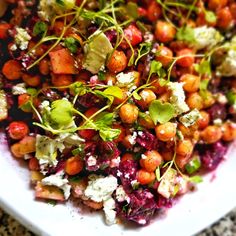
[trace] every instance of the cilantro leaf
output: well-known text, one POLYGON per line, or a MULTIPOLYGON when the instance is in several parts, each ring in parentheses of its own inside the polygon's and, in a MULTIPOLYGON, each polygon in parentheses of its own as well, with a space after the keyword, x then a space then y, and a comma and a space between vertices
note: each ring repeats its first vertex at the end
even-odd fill
POLYGON ((53 122, 60 126, 66 125, 70 124, 73 120, 73 106, 69 101, 64 99, 60 99, 60 100, 53 101, 51 105, 51 110, 52 108, 50 115, 52 123, 53 122))
POLYGON ((162 63, 158 61, 153 60, 151 63, 150 68, 148 79, 148 82, 152 74, 156 74, 160 77, 162 78, 166 76, 166 72, 165 71, 162 67, 162 63))
POLYGON ((173 105, 167 102, 165 103, 163 103, 159 100, 155 100, 150 104, 149 109, 150 116, 155 124, 158 122, 162 124, 167 122, 175 116, 175 110, 173 105))
POLYGON ((205 11, 205 20, 209 23, 215 23, 216 22, 217 18, 214 12, 212 11, 205 11))
POLYGON ((82 83, 80 82, 76 82, 72 84, 69 87, 71 93, 74 94, 81 96, 86 94, 86 93, 90 92, 90 89, 82 83))
POLYGON ((188 26, 183 26, 185 27, 181 27, 176 34, 176 36, 177 40, 181 41, 190 42, 191 42, 191 43, 195 41, 194 30, 194 29, 188 26))
POLYGON ((134 64, 137 65, 138 62, 141 58, 149 53, 151 49, 151 43, 149 42, 144 42, 146 43, 142 43, 141 42, 140 47, 138 50, 138 55, 136 59, 134 64))
POLYGON ((78 49, 78 43, 76 39, 72 37, 69 37, 65 38, 64 42, 66 47, 73 53, 76 53, 78 49))
POLYGON ((211 73, 211 65, 209 60, 202 60, 199 64, 195 64, 194 67, 197 72, 201 75, 209 75, 210 77, 211 73))
POLYGON ((113 129, 108 127, 104 127, 100 129, 99 132, 100 137, 105 141, 111 141, 119 136, 121 132, 119 129, 113 129))
POLYGON ((35 36, 42 35, 47 31, 48 27, 46 23, 44 22, 39 21, 38 23, 37 21, 33 28, 33 35, 35 36))
POLYGON ((201 176, 195 175, 197 176, 190 177, 189 180, 190 182, 195 183, 199 183, 203 182, 203 180, 201 176))

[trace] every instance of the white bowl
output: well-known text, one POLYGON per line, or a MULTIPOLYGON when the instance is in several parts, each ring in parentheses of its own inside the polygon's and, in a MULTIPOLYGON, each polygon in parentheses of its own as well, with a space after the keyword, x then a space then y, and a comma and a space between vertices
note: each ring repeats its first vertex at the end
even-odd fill
POLYGON ((88 235, 105 236, 133 236, 148 235, 171 236, 175 235, 188 236, 195 234, 209 225, 218 219, 236 206, 236 186, 235 182, 236 176, 236 144, 232 145, 228 153, 227 158, 219 167, 216 172, 211 173, 204 177, 204 182, 198 185, 198 190, 193 193, 185 195, 174 207, 170 209, 165 217, 157 218, 149 225, 145 227, 139 227, 127 228, 121 225, 105 226, 102 214, 96 213, 82 212, 76 205, 70 202, 66 204, 58 204, 54 206, 44 202, 35 201, 34 196, 34 190, 30 187, 29 180, 29 171, 18 161, 13 158, 9 152, 5 140, 4 135, 0 133, 0 151, 1 155, 0 160, 0 206, 32 231, 40 235, 60 236, 71 235, 78 236, 85 233, 88 235))

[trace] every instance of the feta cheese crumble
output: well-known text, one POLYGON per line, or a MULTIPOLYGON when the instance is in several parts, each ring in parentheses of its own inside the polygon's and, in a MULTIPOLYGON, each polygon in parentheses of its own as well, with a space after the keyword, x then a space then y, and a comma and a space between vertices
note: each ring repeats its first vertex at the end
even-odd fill
POLYGON ((209 49, 213 47, 223 40, 223 38, 221 34, 214 28, 213 27, 201 26, 203 27, 198 27, 193 29, 194 33, 194 40, 193 45, 197 50, 207 48, 209 49))
POLYGON ((89 180, 87 188, 85 190, 85 196, 96 202, 101 202, 106 200, 109 199, 112 194, 117 187, 117 180, 114 176, 110 175, 106 177, 102 176, 94 175, 90 175, 89 178, 89 180))
POLYGON ((12 87, 12 94, 15 95, 19 95, 27 93, 26 89, 25 85, 26 87, 25 83, 20 83, 16 84, 16 85, 12 87))
POLYGON ((18 47, 22 50, 23 50, 27 49, 29 42, 31 39, 31 37, 25 29, 18 27, 16 27, 16 30, 17 34, 15 36, 15 42, 18 47))
POLYGON ((114 200, 111 196, 110 198, 104 201, 103 208, 105 215, 105 221, 107 225, 111 225, 116 223, 116 219, 115 202, 114 200))
POLYGON ((196 122, 200 117, 201 119, 201 115, 199 111, 200 110, 194 109, 193 110, 186 114, 181 117, 180 117, 179 121, 186 127, 188 127, 196 123, 196 122))
POLYGON ((120 185, 116 190, 116 198, 118 202, 122 202, 127 201, 128 203, 130 202, 130 198, 129 197, 126 193, 123 187, 123 186, 120 185))
POLYGON ((43 185, 56 186, 61 189, 63 190, 65 199, 68 199, 70 195, 71 186, 68 184, 68 180, 63 178, 64 172, 62 171, 54 175, 51 175, 42 179, 41 182, 43 185))
POLYGON ((125 87, 131 85, 129 86, 133 86, 133 82, 135 78, 134 75, 134 73, 132 72, 124 73, 122 72, 116 75, 117 81, 116 83, 117 85, 125 87))
POLYGON ((174 82, 170 82, 168 85, 169 89, 171 90, 171 94, 170 101, 174 106, 175 107, 176 115, 179 115, 188 111, 189 111, 189 108, 185 101, 185 94, 183 88, 183 83, 174 82))

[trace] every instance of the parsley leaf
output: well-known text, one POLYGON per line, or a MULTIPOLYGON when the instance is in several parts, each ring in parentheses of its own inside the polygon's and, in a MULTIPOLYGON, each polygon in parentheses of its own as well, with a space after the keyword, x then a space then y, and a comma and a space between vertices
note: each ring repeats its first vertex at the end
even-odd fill
POLYGON ((65 38, 64 42, 66 47, 73 53, 76 53, 78 49, 78 43, 76 39, 72 37, 69 37, 65 38))
POLYGON ((146 43, 142 43, 141 42, 140 47, 138 50, 138 55, 136 59, 134 64, 137 65, 138 62, 141 58, 149 53, 151 49, 151 43, 149 42, 144 42, 146 43))
POLYGON ((76 82, 72 84, 69 87, 71 93, 74 94, 81 96, 86 94, 86 93, 90 92, 90 89, 82 83, 80 82, 76 82))
POLYGON ((158 122, 162 124, 167 122, 175 116, 175 110, 173 105, 167 102, 165 103, 163 103, 159 100, 155 100, 150 104, 149 109, 150 116, 155 124, 158 122))
POLYGON ((184 41, 193 43, 195 41, 194 30, 194 29, 188 26, 183 26, 185 27, 181 27, 176 34, 176 38, 180 41, 184 41))
POLYGON ((209 60, 202 60, 199 64, 195 64, 194 67, 197 72, 201 75, 209 75, 210 77, 211 73, 211 65, 209 60))
POLYGON ((33 28, 33 35, 36 36, 40 36, 42 35, 47 31, 48 27, 46 23, 44 22, 39 21, 39 22, 36 23, 33 28))

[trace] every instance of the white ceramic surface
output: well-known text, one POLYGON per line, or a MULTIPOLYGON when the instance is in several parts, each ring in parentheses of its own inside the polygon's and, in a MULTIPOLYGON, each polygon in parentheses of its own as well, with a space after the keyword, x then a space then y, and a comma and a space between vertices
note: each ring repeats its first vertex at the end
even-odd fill
POLYGON ((122 225, 106 226, 101 215, 97 213, 85 213, 81 211, 71 203, 65 205, 59 204, 55 206, 34 200, 34 192, 31 188, 29 182, 29 174, 27 169, 17 161, 12 158, 9 152, 2 134, 0 134, 0 206, 27 227, 39 235, 62 236, 75 236, 83 234, 101 236, 135 236, 147 235, 170 236, 176 235, 187 236, 193 235, 215 221, 236 206, 236 146, 232 145, 227 158, 218 169, 216 173, 212 173, 204 178, 204 183, 198 185, 198 191, 185 196, 172 208, 168 212, 166 216, 156 220, 150 225, 146 227, 126 228, 122 225))

